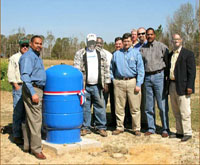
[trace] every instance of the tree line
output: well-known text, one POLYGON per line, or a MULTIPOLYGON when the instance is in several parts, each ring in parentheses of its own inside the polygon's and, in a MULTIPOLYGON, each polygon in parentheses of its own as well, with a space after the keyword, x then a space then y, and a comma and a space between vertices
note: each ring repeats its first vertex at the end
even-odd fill
MULTIPOLYGON (((173 16, 167 18, 167 25, 164 33, 162 25, 158 26, 155 30, 156 34, 156 39, 164 43, 168 46, 171 51, 172 49, 171 36, 175 33, 179 33, 183 39, 183 46, 190 50, 194 52, 196 60, 198 65, 199 63, 199 18, 199 8, 194 9, 190 3, 187 3, 180 6, 178 10, 174 12, 173 16)), ((77 37, 70 37, 56 38, 49 30, 46 37, 42 36, 44 41, 43 45, 43 49, 41 54, 42 58, 53 59, 66 59, 73 60, 76 51, 86 46, 84 41, 79 41, 77 37)), ((16 53, 19 49, 18 41, 22 37, 27 37, 29 40, 34 34, 25 34, 25 28, 19 28, 17 33, 10 35, 6 37, 5 35, 1 34, 1 56, 7 58, 16 53)), ((114 42, 108 43, 104 42, 104 48, 111 52, 115 51, 114 50, 114 42)))

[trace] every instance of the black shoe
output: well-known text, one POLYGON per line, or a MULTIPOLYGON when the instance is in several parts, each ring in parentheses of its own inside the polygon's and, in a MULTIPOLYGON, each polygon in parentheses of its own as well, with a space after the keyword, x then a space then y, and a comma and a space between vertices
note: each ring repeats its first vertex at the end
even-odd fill
POLYGON ((181 134, 172 134, 168 137, 171 138, 183 138, 183 135, 181 134))
POLYGON ((13 142, 18 145, 23 145, 24 143, 23 139, 19 137, 14 137, 13 142))
POLYGON ((190 135, 184 135, 182 139, 180 140, 183 142, 187 141, 193 137, 190 135))

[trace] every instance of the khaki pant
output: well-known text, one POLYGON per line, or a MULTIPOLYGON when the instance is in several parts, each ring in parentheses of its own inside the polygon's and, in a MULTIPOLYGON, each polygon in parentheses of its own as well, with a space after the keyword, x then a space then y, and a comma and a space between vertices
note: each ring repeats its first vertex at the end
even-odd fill
POLYGON ((38 153, 42 151, 41 146, 42 145, 41 140, 41 135, 42 117, 42 104, 43 92, 41 89, 34 87, 34 89, 39 98, 39 103, 37 104, 32 102, 32 98, 28 91, 28 90, 24 84, 22 88, 22 93, 25 107, 26 113, 26 121, 25 126, 23 123, 22 127, 24 138, 24 149, 27 150, 31 149, 31 151, 38 153))
POLYGON ((176 89, 175 82, 170 82, 170 86, 169 91, 171 103, 173 113, 176 120, 176 133, 186 135, 192 135, 191 120, 191 115, 190 100, 190 96, 185 95, 181 96, 178 95, 176 91, 176 89))
POLYGON ((134 92, 134 90, 136 86, 136 78, 129 80, 114 80, 114 94, 116 115, 117 129, 123 131, 124 131, 124 127, 123 123, 124 123, 125 110, 125 106, 127 98, 128 98, 128 100, 130 111, 132 118, 132 127, 133 131, 140 131, 141 126, 140 121, 140 113, 141 96, 141 92, 138 93, 134 92))

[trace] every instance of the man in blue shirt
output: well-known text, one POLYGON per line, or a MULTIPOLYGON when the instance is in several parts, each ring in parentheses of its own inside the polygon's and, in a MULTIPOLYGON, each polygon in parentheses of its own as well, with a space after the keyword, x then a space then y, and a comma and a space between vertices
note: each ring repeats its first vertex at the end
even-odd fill
POLYGON ((131 34, 129 33, 125 33, 122 38, 123 40, 123 49, 117 50, 119 51, 114 52, 112 60, 110 69, 111 71, 111 79, 113 80, 114 86, 115 103, 116 115, 117 126, 116 130, 113 131, 112 135, 117 135, 124 132, 124 124, 123 126, 124 118, 124 112, 125 104, 128 97, 128 99, 129 105, 132 118, 132 127, 134 135, 139 136, 141 135, 140 130, 140 115, 141 93, 141 86, 143 82, 144 76, 144 69, 142 57, 139 51, 131 47, 132 44, 131 39, 131 34))
POLYGON ((41 159, 46 159, 45 155, 42 152, 41 141, 41 137, 42 115, 42 105, 43 89, 45 85, 46 81, 46 75, 44 67, 42 60, 39 56, 40 56, 40 52, 42 49, 42 38, 39 36, 33 36, 31 39, 30 46, 31 48, 20 58, 19 63, 20 68, 21 80, 23 81, 22 92, 25 107, 26 113, 26 123, 24 127, 23 125, 24 143, 24 151, 29 153, 30 149, 32 153, 36 158, 41 159))

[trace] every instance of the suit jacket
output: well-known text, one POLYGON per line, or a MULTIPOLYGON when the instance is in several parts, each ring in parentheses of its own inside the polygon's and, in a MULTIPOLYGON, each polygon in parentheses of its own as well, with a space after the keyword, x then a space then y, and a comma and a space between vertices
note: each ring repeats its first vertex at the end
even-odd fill
MULTIPOLYGON (((191 88, 194 94, 194 88, 196 73, 196 69, 194 53, 182 47, 175 65, 174 74, 175 78, 176 90, 177 94, 181 96, 182 95, 187 95, 187 88, 191 88)), ((168 70, 168 81, 169 79, 170 70, 171 64, 171 58, 173 54, 173 52, 172 51, 169 55, 169 61, 168 59, 169 65, 167 66, 168 70)))

